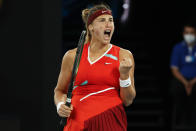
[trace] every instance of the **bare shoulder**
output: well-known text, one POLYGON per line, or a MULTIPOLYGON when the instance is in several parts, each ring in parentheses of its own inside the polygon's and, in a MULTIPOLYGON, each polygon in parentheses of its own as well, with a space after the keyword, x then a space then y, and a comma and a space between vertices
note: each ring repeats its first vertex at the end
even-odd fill
POLYGON ((76 48, 69 50, 65 53, 63 57, 63 61, 68 59, 71 60, 69 59, 74 59, 74 56, 75 58, 77 48, 76 48))
POLYGON ((77 48, 76 48, 69 50, 64 54, 62 64, 66 65, 69 64, 67 65, 73 64, 76 53, 77 48))
POLYGON ((129 58, 133 59, 133 54, 131 53, 132 52, 126 49, 120 48, 119 54, 119 58, 120 60, 124 58, 129 58))

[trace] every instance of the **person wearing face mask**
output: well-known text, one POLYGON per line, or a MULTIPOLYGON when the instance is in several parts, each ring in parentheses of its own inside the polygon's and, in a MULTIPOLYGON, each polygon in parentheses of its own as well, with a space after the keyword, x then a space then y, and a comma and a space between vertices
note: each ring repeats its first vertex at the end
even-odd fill
POLYGON ((185 25, 184 28, 183 32, 183 36, 184 40, 181 42, 175 45, 172 52, 171 59, 170 63, 171 71, 174 77, 172 84, 175 94, 174 100, 176 109, 176 124, 194 125, 193 124, 195 120, 196 100, 196 29, 194 25, 185 25))
POLYGON ((129 106, 133 101, 136 95, 134 83, 134 59, 132 53, 128 50, 119 47, 110 43, 111 38, 114 31, 114 26, 113 17, 110 8, 103 4, 99 4, 101 5, 96 5, 89 9, 82 10, 82 17, 85 24, 87 33, 85 42, 81 58, 80 63, 74 84, 74 89, 72 93, 72 99, 70 108, 65 105, 67 89, 70 79, 71 72, 73 67, 74 59, 76 53, 76 49, 69 50, 64 56, 54 96, 55 103, 57 107, 57 112, 59 116, 64 117, 68 117, 67 122, 63 131, 127 131, 127 123, 126 114, 123 106, 129 106))

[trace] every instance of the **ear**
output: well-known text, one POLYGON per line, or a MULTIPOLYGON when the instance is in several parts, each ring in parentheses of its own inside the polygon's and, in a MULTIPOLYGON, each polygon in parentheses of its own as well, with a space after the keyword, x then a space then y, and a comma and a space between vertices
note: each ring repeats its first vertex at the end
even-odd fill
POLYGON ((90 32, 91 32, 95 31, 92 29, 94 29, 92 25, 90 23, 89 27, 88 27, 90 32))

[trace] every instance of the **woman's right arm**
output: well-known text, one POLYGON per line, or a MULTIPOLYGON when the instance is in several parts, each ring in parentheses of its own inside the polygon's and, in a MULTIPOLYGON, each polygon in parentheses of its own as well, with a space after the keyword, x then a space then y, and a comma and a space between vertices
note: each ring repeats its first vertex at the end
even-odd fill
MULTIPOLYGON (((71 77, 72 70, 74 61, 75 53, 75 49, 71 50, 69 50, 64 56, 62 62, 61 69, 58 79, 57 85, 54 91, 54 101, 56 105, 56 106, 61 102, 65 103, 66 100, 68 87, 71 77)), ((66 106, 64 105, 66 104, 60 104, 60 107, 58 111, 57 111, 59 115, 59 116, 64 117, 69 117, 70 113, 71 113, 72 107, 70 108, 66 106)))

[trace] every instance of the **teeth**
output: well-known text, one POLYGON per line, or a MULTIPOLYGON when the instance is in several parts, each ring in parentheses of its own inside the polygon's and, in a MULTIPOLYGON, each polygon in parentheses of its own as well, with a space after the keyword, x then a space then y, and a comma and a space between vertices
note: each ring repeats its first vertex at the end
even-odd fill
POLYGON ((110 32, 112 31, 110 30, 105 30, 105 32, 109 33, 110 32))
POLYGON ((106 29, 104 32, 104 34, 110 36, 111 30, 110 29, 106 29))

